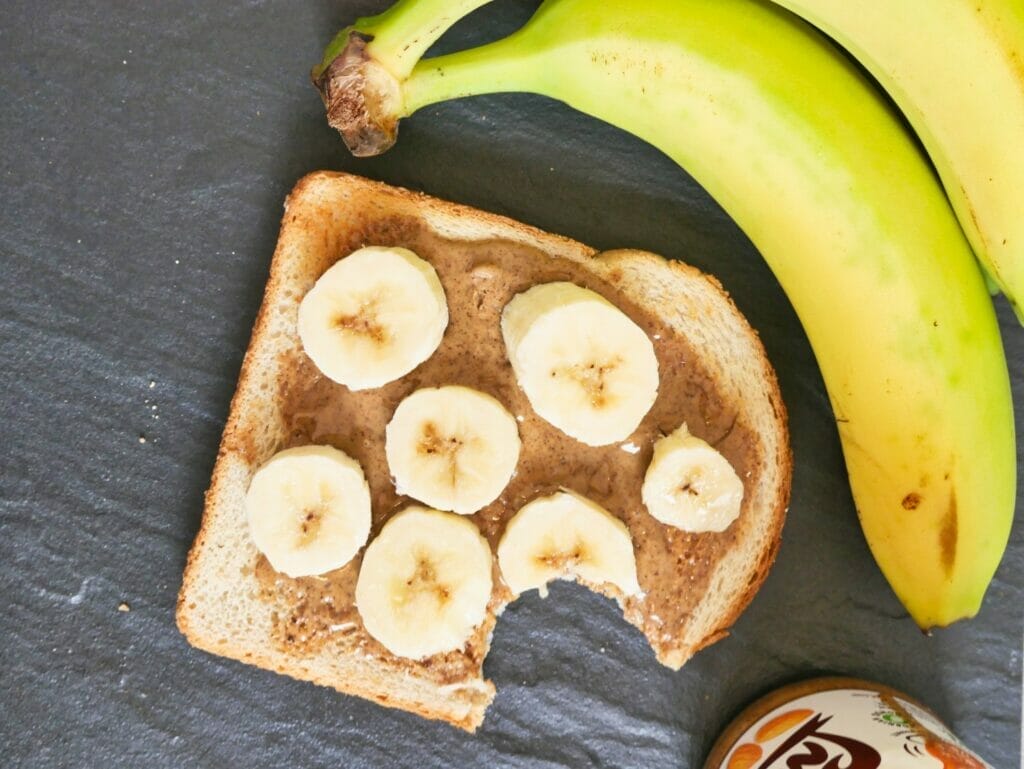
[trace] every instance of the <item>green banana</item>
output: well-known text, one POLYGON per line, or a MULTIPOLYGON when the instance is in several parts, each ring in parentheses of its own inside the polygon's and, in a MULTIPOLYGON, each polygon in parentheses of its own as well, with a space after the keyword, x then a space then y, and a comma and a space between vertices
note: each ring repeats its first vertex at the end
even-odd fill
POLYGON ((344 29, 335 48, 313 72, 332 121, 356 152, 372 155, 393 142, 398 119, 437 101, 495 91, 526 91, 547 95, 644 138, 676 160, 718 200, 758 247, 792 302, 814 348, 834 408, 856 506, 870 547, 895 592, 920 627, 940 626, 975 614, 1008 540, 1016 493, 1015 441, 1009 380, 994 311, 970 248, 928 163, 884 100, 835 48, 797 17, 759 0, 652 0, 626 4, 595 0, 547 0, 522 30, 487 46, 413 63, 398 53, 413 38, 421 53, 461 14, 483 3, 403 0, 385 14, 344 29), (403 26, 406 41, 390 34, 393 24, 403 26))
POLYGON ((820 28, 846 48, 873 74, 907 116, 930 155, 976 255, 1024 324, 1024 37, 1024 2, 1015 0, 773 0, 820 28))

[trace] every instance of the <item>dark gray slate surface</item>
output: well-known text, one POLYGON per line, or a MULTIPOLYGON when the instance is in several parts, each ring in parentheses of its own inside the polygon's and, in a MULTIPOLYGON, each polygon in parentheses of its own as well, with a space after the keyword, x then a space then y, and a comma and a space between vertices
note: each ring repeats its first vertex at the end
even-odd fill
MULTIPOLYGON (((1024 530, 1020 524, 979 617, 927 638, 915 629, 880 577, 856 524, 829 406, 805 337, 775 281, 745 238, 698 187, 665 158, 639 141, 538 98, 504 95, 431 108, 405 123, 399 145, 382 159, 354 161, 326 125, 306 72, 337 27, 382 3, 327 1, 129 3, 7 0, 0 9, 0 257, 0 384, 2 391, 0 518, 0 765, 26 767, 350 766, 697 767, 718 732, 743 704, 772 687, 823 670, 888 681, 926 701, 998 768, 1019 764, 1024 530), (276 236, 283 196, 301 174, 319 168, 345 169, 489 209, 605 247, 635 246, 682 258, 718 275, 765 340, 789 405, 797 467, 783 548, 769 580, 730 638, 699 655, 679 674, 660 668, 637 631, 624 625, 611 603, 573 585, 556 586, 547 602, 530 595, 508 609, 485 667, 500 693, 476 737, 190 649, 173 626, 175 596, 276 236)), ((528 15, 531 3, 501 0, 460 25, 442 45, 459 46, 510 30, 528 15)), ((999 306, 1019 411, 1024 414, 1024 333, 999 306)))

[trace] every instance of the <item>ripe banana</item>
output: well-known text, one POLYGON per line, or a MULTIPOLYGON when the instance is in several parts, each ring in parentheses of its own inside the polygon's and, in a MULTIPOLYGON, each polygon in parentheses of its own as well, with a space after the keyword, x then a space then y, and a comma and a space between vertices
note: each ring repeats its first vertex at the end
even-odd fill
POLYGON ((432 355, 439 345, 448 323, 447 301, 439 279, 431 265, 405 248, 365 247, 344 257, 326 271, 301 301, 298 314, 298 333, 306 353, 325 376, 354 390, 376 388, 405 375, 432 355))
POLYGON ((542 597, 548 596, 547 585, 551 580, 578 578, 591 586, 611 585, 626 596, 640 593, 632 541, 628 527, 597 504, 573 492, 562 491, 529 502, 510 519, 496 551, 503 579, 511 590, 517 595, 531 589, 538 589, 542 597))
POLYGON ((902 109, 928 151, 975 252, 1024 324, 1024 3, 1015 0, 801 0, 773 0, 811 22, 840 43, 870 71, 902 109))
POLYGON ((601 295, 566 281, 537 285, 514 297, 502 311, 501 326, 507 353, 519 383, 535 412, 554 426, 587 445, 600 446, 625 440, 632 434, 655 401, 659 387, 658 366, 652 342, 638 325, 601 295))
POLYGON ((415 659, 461 648, 484 619, 492 588, 492 557, 488 543, 469 519, 413 505, 391 518, 367 548, 362 560, 355 592, 356 605, 367 632, 395 655, 415 659))
POLYGON ((706 442, 690 433, 685 424, 672 433, 659 439, 654 446, 653 455, 642 486, 642 501, 652 516, 661 522, 690 532, 723 531, 739 516, 744 492, 742 481, 726 458, 706 442))
POLYGON ((467 387, 446 386, 417 390, 400 403, 386 428, 385 441, 386 458, 399 494, 407 495, 436 508, 466 515, 473 514, 497 498, 508 483, 517 465, 521 443, 515 418, 493 397, 467 387))
POLYGON ((631 4, 592 0, 547 0, 523 29, 487 46, 416 62, 415 58, 462 14, 483 3, 404 0, 386 13, 344 30, 313 74, 328 107, 329 119, 361 154, 383 151, 394 139, 397 119, 440 100, 498 91, 529 91, 553 97, 648 140, 678 162, 724 206, 760 250, 791 300, 815 350, 837 420, 855 502, 869 544, 886 577, 919 626, 927 628, 975 615, 1007 542, 1016 492, 1015 444, 1009 381, 994 311, 969 245, 927 161, 884 100, 837 49, 805 23, 777 7, 750 0, 650 0, 631 4))
POLYGON ((371 505, 369 487, 358 462, 333 447, 312 445, 281 451, 256 471, 247 492, 245 507, 251 538, 275 570, 293 577, 317 575, 345 566, 367 541, 371 523, 371 505))

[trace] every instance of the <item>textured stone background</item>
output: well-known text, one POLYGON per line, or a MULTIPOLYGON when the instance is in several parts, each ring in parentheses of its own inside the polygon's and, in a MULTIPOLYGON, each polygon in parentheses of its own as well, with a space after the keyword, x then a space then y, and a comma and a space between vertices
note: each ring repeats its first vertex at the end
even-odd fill
MULTIPOLYGON (((1017 766, 1020 740, 1024 527, 1019 526, 978 618, 927 638, 915 630, 874 566, 855 519, 829 405, 804 335, 778 286, 745 237, 699 188, 662 155, 633 138, 536 97, 498 96, 433 107, 405 123, 396 149, 376 160, 354 161, 328 127, 306 73, 336 28, 383 3, 324 0, 134 3, 6 0, 0 9, 0 257, 0 391, 2 395, 0 514, 0 764, 27 767, 339 766, 698 767, 717 733, 743 704, 774 686, 825 670, 882 680, 922 698, 996 767, 1017 766), (175 596, 274 243, 284 194, 302 174, 320 168, 348 170, 495 211, 605 247, 636 246, 683 258, 717 275, 764 338, 790 410, 797 467, 790 515, 779 559, 763 590, 727 640, 700 654, 679 674, 660 668, 637 631, 624 625, 611 603, 573 585, 556 586, 547 602, 532 595, 511 606, 499 624, 486 671, 500 691, 484 726, 476 736, 192 650, 173 626, 175 596)), ((461 46, 509 31, 528 16, 532 3, 501 0, 458 26, 441 47, 461 46)), ((1024 413, 1024 333, 999 305, 1019 411, 1024 413)))

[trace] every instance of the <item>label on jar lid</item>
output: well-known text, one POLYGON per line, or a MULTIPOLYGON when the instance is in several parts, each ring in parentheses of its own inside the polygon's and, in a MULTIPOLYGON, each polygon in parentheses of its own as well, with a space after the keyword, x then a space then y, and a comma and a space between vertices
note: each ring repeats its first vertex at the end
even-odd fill
POLYGON ((741 734, 727 754, 722 769, 879 769, 992 769, 968 750, 946 728, 927 712, 902 698, 870 690, 852 689, 833 689, 813 693, 792 700, 764 715, 741 734))

